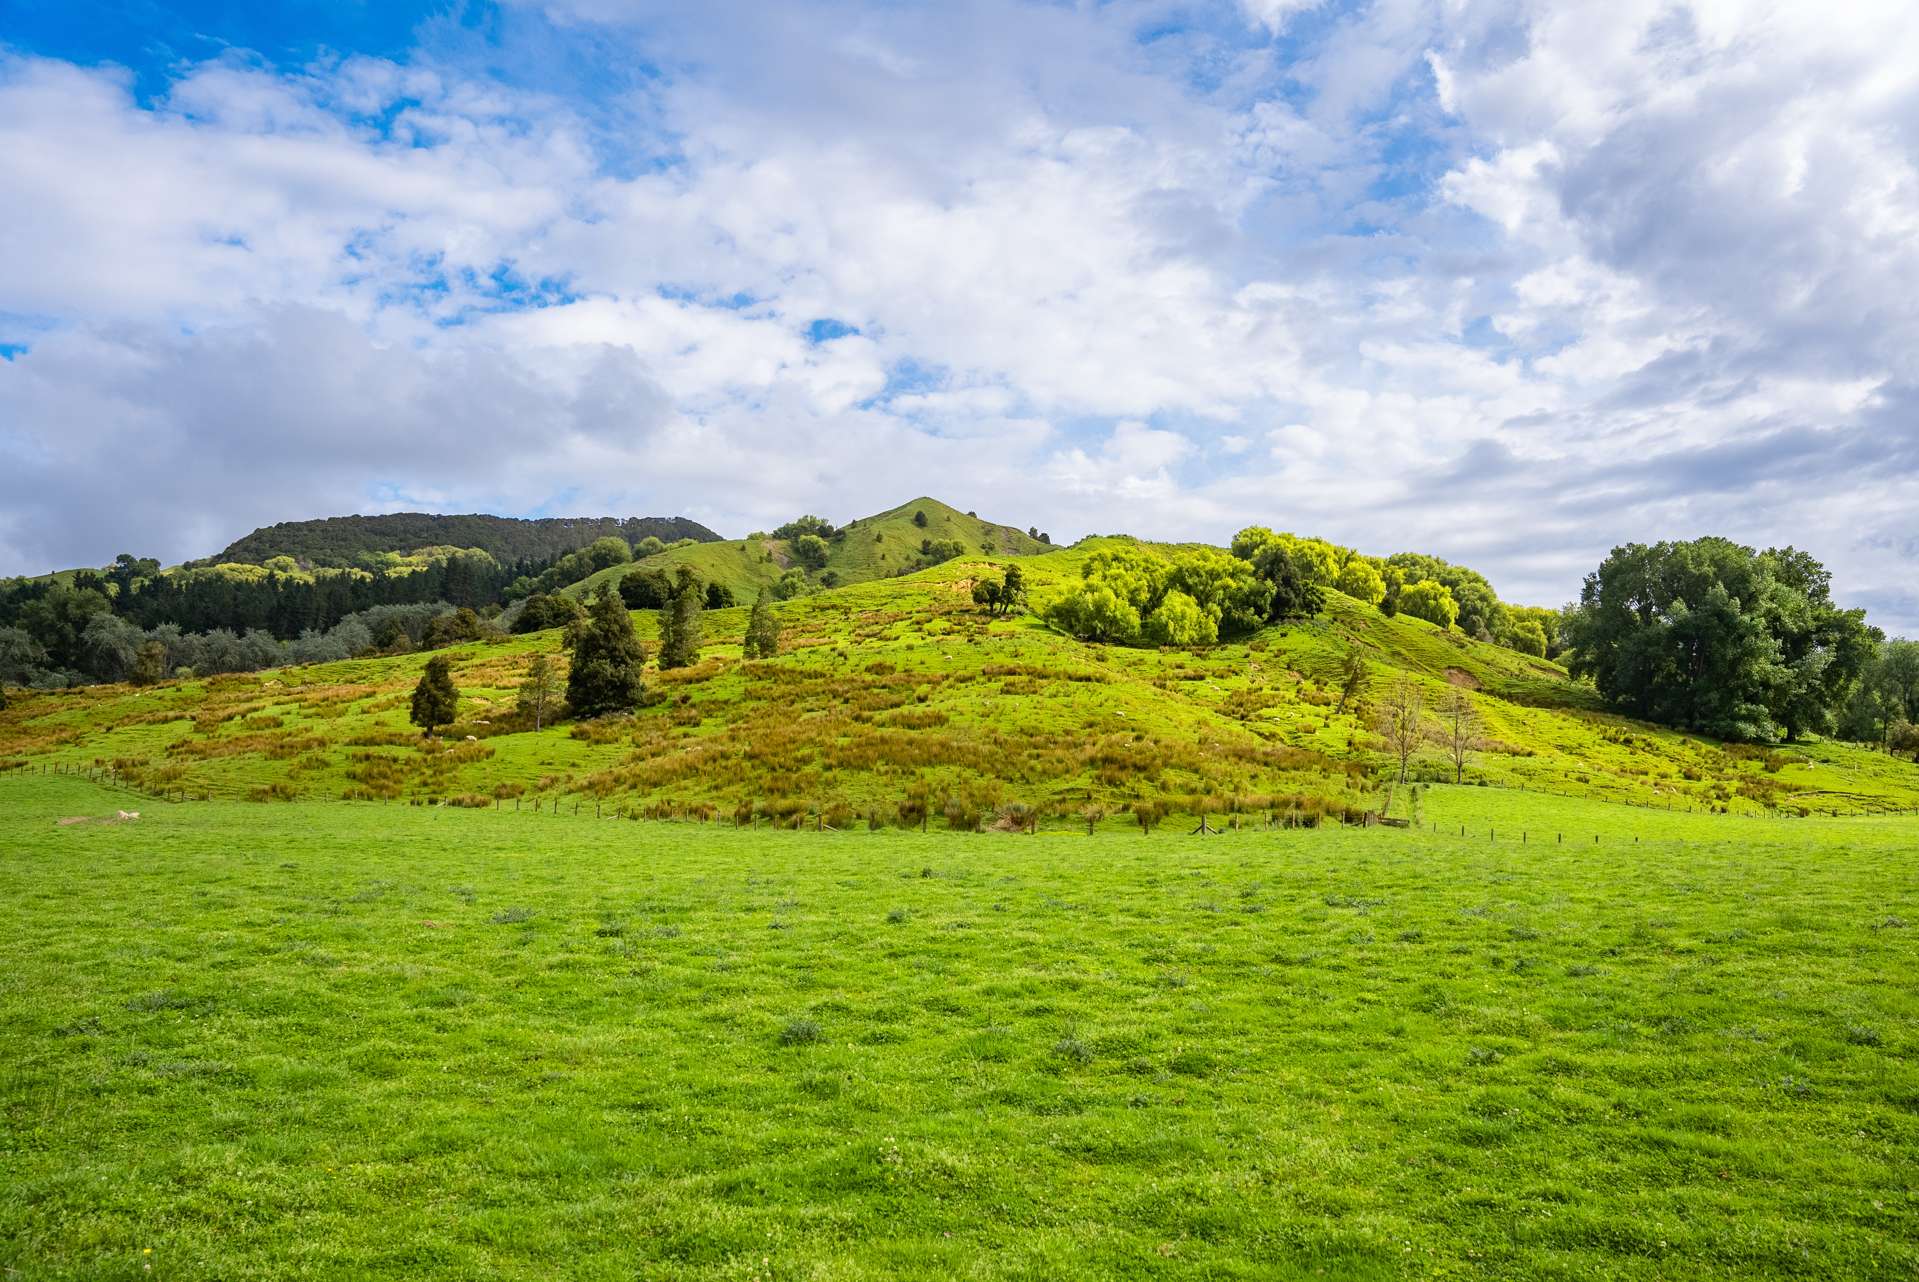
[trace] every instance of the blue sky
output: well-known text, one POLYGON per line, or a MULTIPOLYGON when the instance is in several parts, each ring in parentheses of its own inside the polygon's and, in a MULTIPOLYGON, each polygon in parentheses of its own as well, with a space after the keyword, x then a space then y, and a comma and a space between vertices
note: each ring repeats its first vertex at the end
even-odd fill
POLYGON ((1919 37, 1899 4, 1628 0, 1601 8, 1525 0, 1113 0, 1109 3, 563 0, 170 4, 0 0, 0 456, 0 574, 106 560, 121 549, 182 558, 276 519, 394 508, 691 515, 733 533, 810 509, 845 519, 929 491, 1021 526, 1220 539, 1255 521, 1384 551, 1427 550, 1482 568, 1511 599, 1557 604, 1616 542, 1710 533, 1810 548, 1833 567, 1839 592, 1896 629, 1919 630, 1912 571, 1919 464, 1919 37))

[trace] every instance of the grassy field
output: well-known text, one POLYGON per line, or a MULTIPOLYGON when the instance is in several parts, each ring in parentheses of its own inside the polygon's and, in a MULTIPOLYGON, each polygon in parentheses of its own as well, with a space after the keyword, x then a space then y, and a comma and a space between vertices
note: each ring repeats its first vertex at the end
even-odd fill
POLYGON ((1674 814, 1466 786, 1406 794, 1425 830, 1243 831, 1224 835, 820 833, 341 802, 143 804, 138 822, 104 822, 128 797, 68 778, 0 774, 0 1276, 28 1279, 198 1278, 1908 1278, 1919 1274, 1919 890, 1911 871, 1919 819, 1793 820, 1674 814), (1560 827, 1588 834, 1563 848, 1533 836, 1560 827))

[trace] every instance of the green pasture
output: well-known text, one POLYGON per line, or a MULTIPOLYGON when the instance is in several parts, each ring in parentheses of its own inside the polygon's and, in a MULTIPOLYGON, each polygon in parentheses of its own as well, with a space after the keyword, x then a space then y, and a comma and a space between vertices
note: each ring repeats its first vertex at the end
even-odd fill
POLYGON ((1471 786, 1419 789, 1420 829, 999 834, 802 832, 389 804, 152 803, 71 778, 12 773, 0 789, 0 1277, 28 1279, 1724 1278, 1907 1278, 1919 1273, 1919 896, 1914 819, 1789 820, 1679 814, 1471 786), (1599 847, 1487 838, 1506 826, 1598 832, 1599 847))

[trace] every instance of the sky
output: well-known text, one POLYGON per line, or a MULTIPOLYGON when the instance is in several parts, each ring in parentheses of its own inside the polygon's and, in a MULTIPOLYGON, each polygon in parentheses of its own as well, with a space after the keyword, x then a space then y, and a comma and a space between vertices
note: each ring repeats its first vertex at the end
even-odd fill
POLYGON ((355 511, 690 516, 734 537, 807 511, 844 521, 925 494, 1066 540, 1097 532, 1222 542, 1248 523, 1326 537, 1374 553, 1421 550, 1481 569, 1510 601, 1559 605, 1615 544, 1712 534, 1809 550, 1832 569, 1836 595, 1891 631, 1919 635, 1919 33, 1900 1, 1222 0, 1218 3, 838 0, 223 0, 0 0, 0 573, 210 553, 259 524, 355 511))

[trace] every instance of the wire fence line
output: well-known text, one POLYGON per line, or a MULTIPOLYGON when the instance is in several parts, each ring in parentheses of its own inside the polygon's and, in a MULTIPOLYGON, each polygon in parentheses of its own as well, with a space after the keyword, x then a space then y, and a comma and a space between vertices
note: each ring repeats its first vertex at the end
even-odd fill
MULTIPOLYGON (((670 811, 573 793, 543 795, 491 796, 491 805, 443 797, 342 798, 330 804, 396 805, 651 822, 718 824, 740 828, 837 833, 857 826, 927 831, 936 815, 930 806, 922 806, 909 818, 902 812, 880 821, 876 807, 863 812, 842 803, 799 802, 768 809, 762 800, 740 803, 729 813, 715 804, 670 811)), ((113 766, 43 761, 38 769, 15 767, 6 774, 72 777, 174 806, 193 801, 278 800, 248 794, 242 786, 149 784, 133 779, 113 766)), ((1848 819, 1919 817, 1919 807, 1877 806, 1866 811, 1812 810, 1805 814, 1716 812, 1711 808, 1584 797, 1547 790, 1501 787, 1500 791, 1632 807, 1656 813, 1705 815, 1715 820, 1735 818, 1786 821, 1797 818, 1848 819)), ((1194 811, 1199 824, 1186 835, 1203 837, 1227 832, 1297 830, 1340 825, 1338 819, 1314 811, 1229 812, 1223 809, 1194 811)), ((1043 825, 1050 831, 1083 830, 1091 834, 1106 820, 1125 821, 1131 812, 1116 807, 1089 823, 1084 817, 1042 813, 1037 807, 1027 807, 1019 823, 992 819, 991 812, 979 814, 971 827, 944 822, 948 830, 1038 833, 1043 825)), ((1424 831, 1434 836, 1477 840, 1482 830, 1468 823, 1453 824, 1369 814, 1359 825, 1424 831)), ((1516 845, 1586 843, 1605 845, 1608 835, 1553 828, 1507 828, 1504 840, 1516 845)), ((1167 811, 1137 829, 1148 835, 1175 812, 1167 811)), ((1490 824, 1483 831, 1488 843, 1500 843, 1500 829, 1490 824)), ((1612 834, 1612 841, 1627 845, 1625 836, 1612 834)), ((1648 834, 1649 840, 1685 840, 1648 834)), ((1634 834, 1629 844, 1641 844, 1642 836, 1634 834)))

